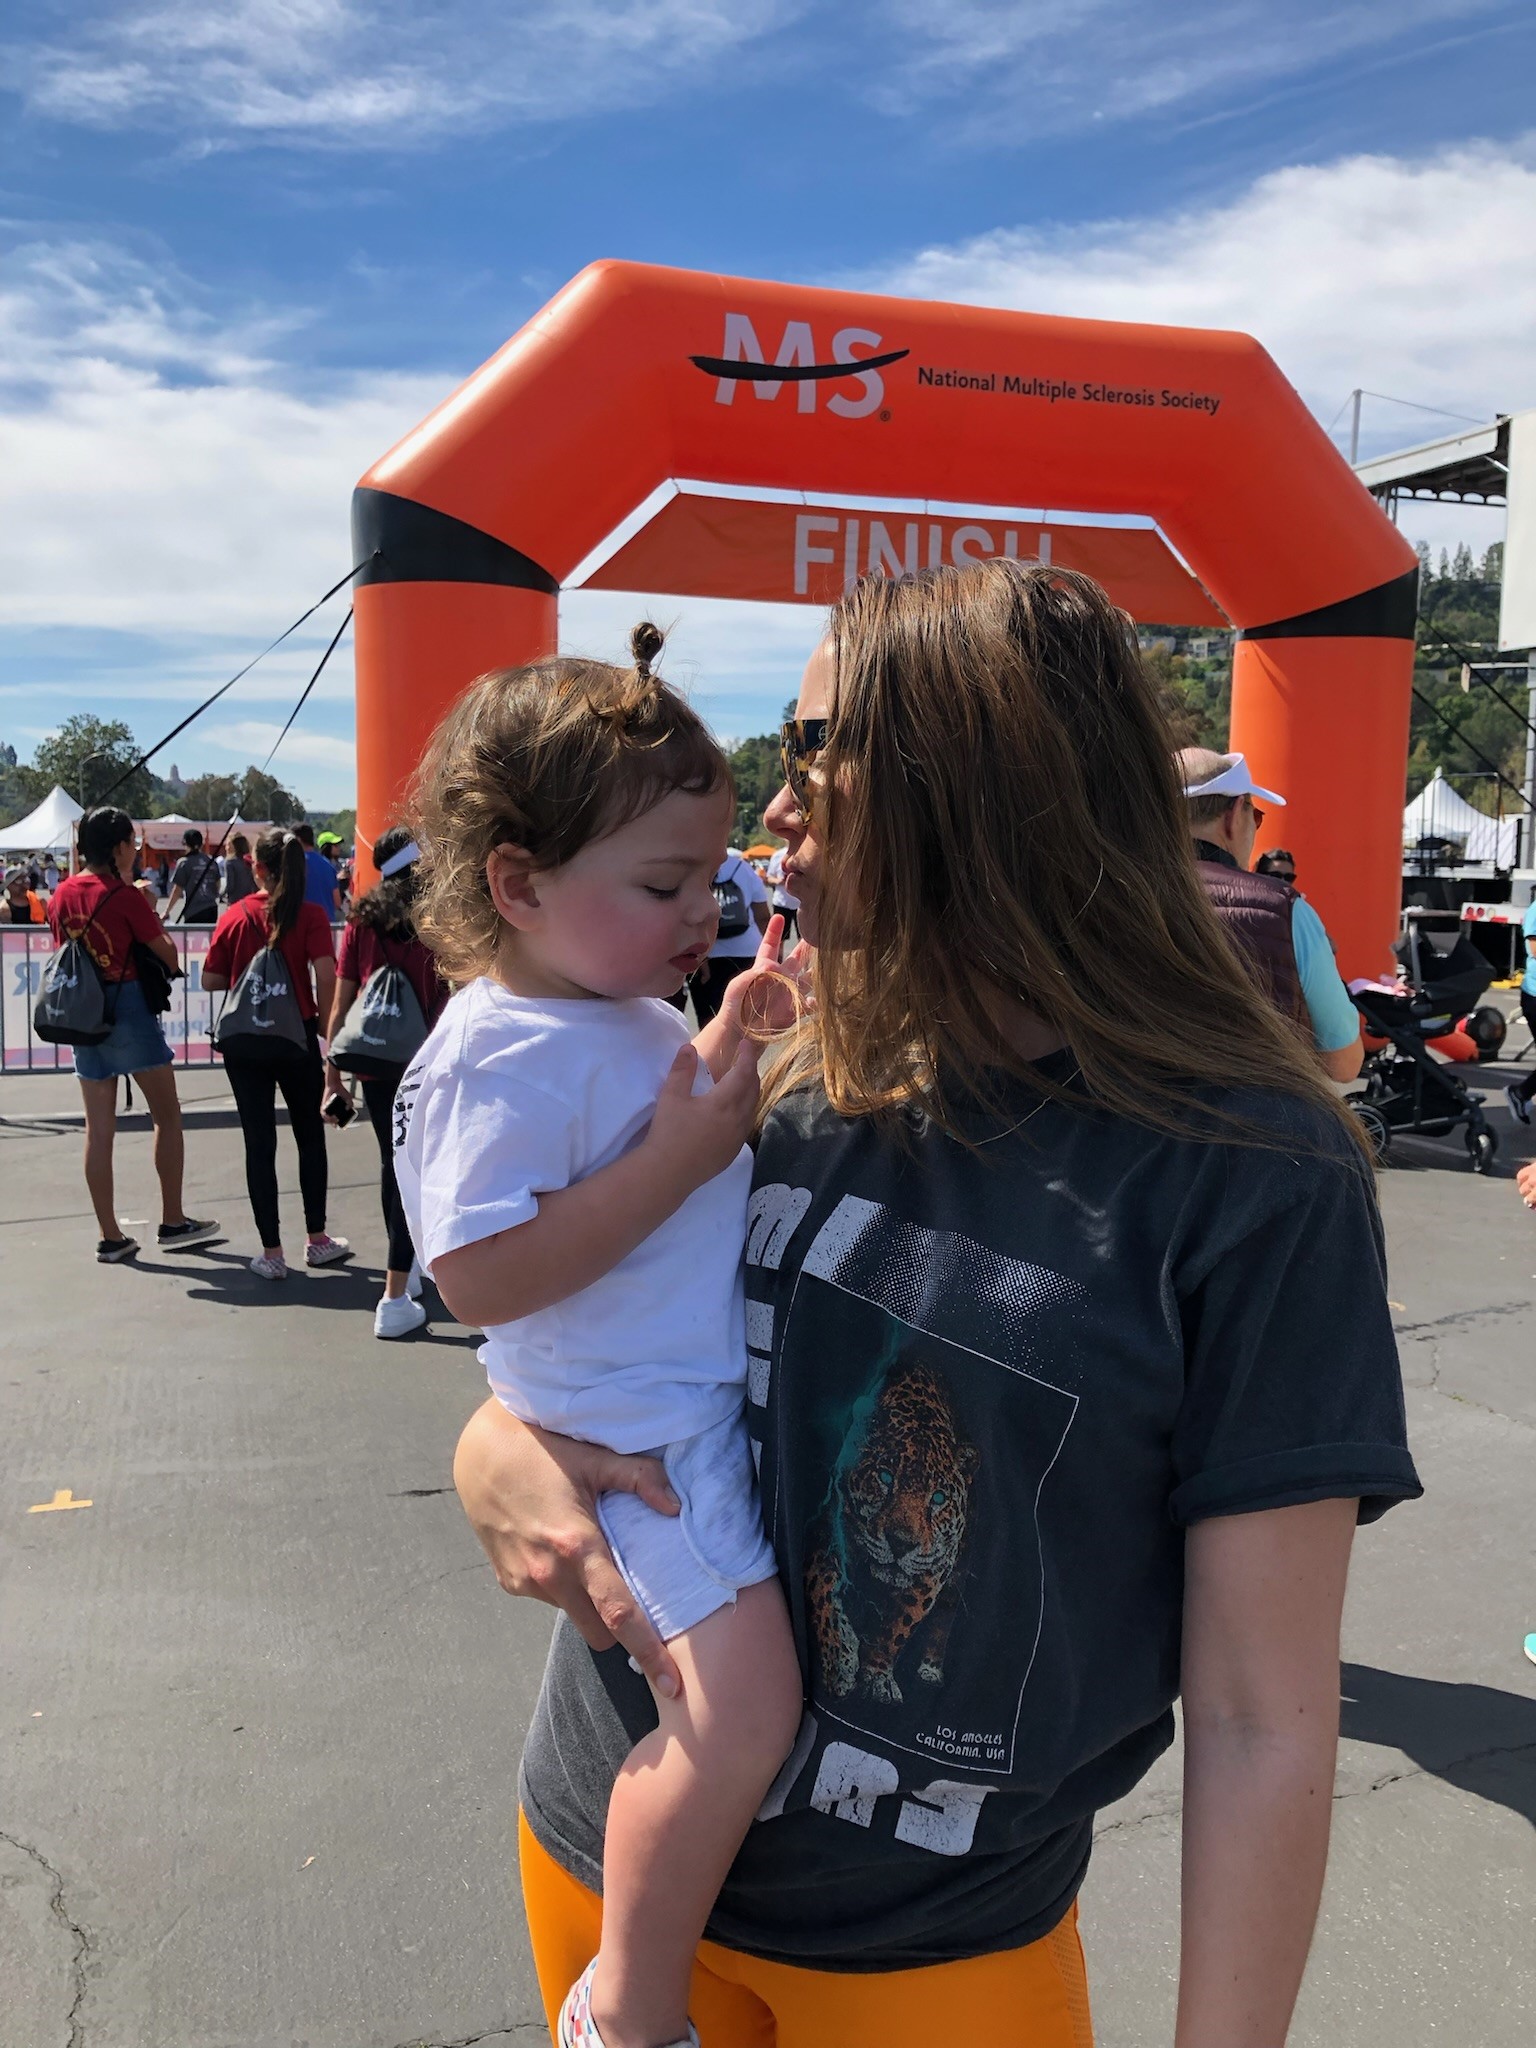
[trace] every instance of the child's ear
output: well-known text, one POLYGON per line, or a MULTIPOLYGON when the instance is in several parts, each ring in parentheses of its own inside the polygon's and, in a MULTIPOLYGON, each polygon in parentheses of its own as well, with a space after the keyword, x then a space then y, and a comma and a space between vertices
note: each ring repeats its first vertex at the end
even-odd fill
POLYGON ((541 905, 534 885, 532 860, 527 850, 510 843, 505 843, 493 849, 487 859, 486 877, 493 904, 503 920, 515 929, 527 929, 538 921, 541 905))

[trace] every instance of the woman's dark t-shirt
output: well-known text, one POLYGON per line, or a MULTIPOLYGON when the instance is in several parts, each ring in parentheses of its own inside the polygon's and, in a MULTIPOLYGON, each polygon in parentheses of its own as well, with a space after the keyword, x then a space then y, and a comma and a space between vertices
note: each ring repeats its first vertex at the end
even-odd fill
MULTIPOLYGON (((905 1150, 866 1120, 844 1121, 809 1093, 774 1110, 758 1150, 746 1258, 749 1424, 759 1455, 765 1522, 778 1554, 809 1698, 797 1744, 738 1857, 709 1924, 714 1940, 774 1959, 851 1972, 913 1967, 1021 1946, 1050 1930, 1069 1907, 1086 1871, 1094 1812, 1127 1793, 1171 1740, 1179 1673, 1184 1528, 1203 1518, 1354 1495, 1364 1522, 1421 1491, 1408 1450, 1378 1217, 1365 1169, 1324 1114, 1275 1094, 1221 1099, 1264 1131, 1273 1147, 1187 1141, 1019 1087, 972 1152, 925 1124, 905 1150)), ((595 1657, 562 1619, 525 1753, 521 1796, 536 1837, 575 1876, 597 1889, 607 1796, 626 1750, 654 1721, 648 1690, 618 1650, 595 1657)))

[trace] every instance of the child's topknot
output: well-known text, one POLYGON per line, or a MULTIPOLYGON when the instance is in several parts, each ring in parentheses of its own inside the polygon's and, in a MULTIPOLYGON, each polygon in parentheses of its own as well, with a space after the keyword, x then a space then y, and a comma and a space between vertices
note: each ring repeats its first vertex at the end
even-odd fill
POLYGON ((650 621, 642 621, 634 627, 630 635, 630 648, 637 674, 642 679, 650 679, 653 665, 659 657, 664 646, 664 636, 659 628, 650 621))

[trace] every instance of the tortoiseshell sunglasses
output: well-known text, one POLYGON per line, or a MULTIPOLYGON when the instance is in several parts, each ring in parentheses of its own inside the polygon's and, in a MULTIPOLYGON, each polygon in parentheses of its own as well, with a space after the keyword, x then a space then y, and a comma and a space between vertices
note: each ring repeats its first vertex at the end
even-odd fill
POLYGON ((786 719, 781 728, 781 762, 784 779, 802 813, 809 817, 815 791, 809 775, 827 739, 828 722, 826 718, 786 719))

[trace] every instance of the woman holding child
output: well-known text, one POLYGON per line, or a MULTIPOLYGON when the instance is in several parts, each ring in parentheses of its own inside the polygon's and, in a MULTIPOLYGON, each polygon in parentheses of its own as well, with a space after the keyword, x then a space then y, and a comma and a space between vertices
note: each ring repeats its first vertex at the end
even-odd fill
MULTIPOLYGON (((823 2048, 981 2040, 1006 2048, 1085 2048, 1092 2038, 1075 1906, 1097 1809, 1127 1793, 1169 1743, 1181 1694, 1185 1737, 1183 1929, 1177 2048, 1276 2048, 1287 2032, 1323 1880, 1337 1724, 1339 1622, 1353 1528, 1414 1494, 1370 1175, 1347 1117, 1229 954, 1194 875, 1165 732, 1126 621, 1084 577, 1003 561, 858 586, 836 609, 785 734, 786 786, 769 809, 813 955, 812 1000, 770 1069, 747 1199, 738 1148, 757 1095, 747 1024, 785 1022, 790 990, 769 972, 778 932, 696 1053, 718 1080, 706 1093, 655 1017, 700 942, 725 780, 647 661, 602 685, 560 663, 483 681, 440 733, 422 790, 429 932, 477 921, 483 1006, 554 1042, 583 1005, 611 1050, 531 1078, 528 1170, 459 1171, 459 1225, 427 1220, 424 1251, 451 1306, 486 1320, 495 1392, 462 1436, 456 1478, 502 1585, 564 1607, 523 1763, 522 1878, 540 1981, 561 2042, 619 2048, 823 2048), (581 821, 551 793, 550 709, 609 748, 581 821), (614 1012, 655 1035, 634 1081, 652 1105, 591 1129, 600 1075, 633 1047, 614 1012), (680 1453, 669 1400, 685 1382, 714 1419, 719 1448, 704 1473, 680 1453), (670 910, 618 965, 597 937, 639 889, 670 910), (505 751, 512 701, 542 734, 548 820, 528 811, 528 749, 505 751), (739 1430, 741 1394, 777 1579, 753 1551, 739 1430), (717 1290, 744 1227, 745 1324, 717 1290), (670 1596, 713 1579, 722 1602, 700 1619, 670 1596), (1135 1002, 1120 981, 1127 933, 1136 943, 1135 1002), (666 1360, 663 1389, 634 1373, 642 1358, 666 1360), (626 1355, 632 1319, 660 1318, 626 1355)), ((459 996, 434 1035, 439 1116, 412 1113, 402 1162, 468 1154, 492 1088, 444 1084, 459 996)), ((513 1033, 482 1043, 493 1075, 513 1033)))

